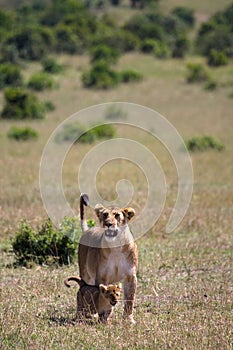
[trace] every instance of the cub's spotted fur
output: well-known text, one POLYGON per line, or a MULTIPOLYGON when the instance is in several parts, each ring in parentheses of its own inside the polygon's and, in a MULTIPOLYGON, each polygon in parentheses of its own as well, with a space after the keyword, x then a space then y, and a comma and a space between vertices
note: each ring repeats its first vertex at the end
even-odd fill
POLYGON ((119 300, 120 294, 120 285, 108 285, 106 286, 102 284, 98 286, 91 286, 86 284, 80 277, 76 276, 69 276, 64 282, 67 287, 70 287, 70 281, 74 281, 79 284, 80 288, 77 294, 77 319, 81 320, 84 318, 91 318, 91 315, 98 314, 99 320, 103 322, 107 322, 112 316, 113 308, 119 300))

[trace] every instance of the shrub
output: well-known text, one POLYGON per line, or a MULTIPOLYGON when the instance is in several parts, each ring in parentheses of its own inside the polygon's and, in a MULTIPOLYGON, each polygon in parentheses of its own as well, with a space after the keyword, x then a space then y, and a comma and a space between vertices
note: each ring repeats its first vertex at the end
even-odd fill
POLYGON ((44 59, 43 58, 42 63, 43 69, 45 72, 54 74, 59 73, 63 70, 63 66, 57 62, 54 58, 50 57, 48 57, 44 59))
POLYGON ((18 127, 12 126, 8 132, 7 136, 12 139, 14 139, 18 141, 25 141, 30 139, 34 139, 38 137, 38 132, 35 130, 29 127, 18 127))
POLYGON ((96 63, 95 63, 90 70, 83 73, 82 78, 83 83, 85 87, 93 87, 99 89, 108 89, 113 87, 117 85, 120 81, 120 75, 112 69, 109 66, 106 62, 100 61, 96 63))
POLYGON ((146 39, 142 41, 141 44, 140 48, 143 53, 152 53, 154 51, 156 44, 156 40, 152 39, 146 39))
POLYGON ((138 72, 134 70, 130 69, 129 70, 125 70, 120 73, 121 74, 121 78, 122 82, 126 83, 135 81, 139 81, 142 80, 142 75, 138 72))
POLYGON ((28 85, 28 87, 36 91, 41 91, 47 89, 51 89, 55 87, 55 83, 53 79, 48 73, 44 72, 40 72, 33 74, 29 80, 28 85))
POLYGON ((90 129, 89 131, 85 132, 87 128, 79 124, 75 123, 71 124, 69 124, 65 125, 62 131, 58 134, 56 138, 56 142, 60 143, 61 142, 73 142, 92 143, 99 139, 104 138, 110 138, 114 137, 115 133, 115 130, 113 126, 108 124, 105 124, 91 128, 90 129))
POLYGON ((198 137, 194 137, 186 141, 186 145, 189 151, 204 151, 210 149, 214 149, 220 151, 221 151, 224 149, 224 145, 218 140, 211 136, 196 136, 198 137))
POLYGON ((52 103, 54 102, 52 102, 48 100, 49 101, 45 101, 43 105, 44 105, 45 112, 46 111, 50 112, 48 111, 54 111, 56 108, 54 104, 52 103))
POLYGON ((1 114, 2 118, 7 119, 24 119, 28 118, 35 119, 39 119, 44 118, 45 109, 43 105, 39 101, 37 97, 33 94, 21 89, 17 88, 8 88, 4 90, 5 101, 5 105, 1 114))
POLYGON ((208 75, 205 68, 202 64, 194 63, 188 63, 187 66, 188 71, 187 76, 187 82, 191 83, 196 82, 200 82, 205 81, 208 79, 208 75))
POLYGON ((176 38, 173 46, 172 55, 175 58, 183 58, 186 53, 188 50, 190 45, 189 41, 185 35, 183 34, 181 34, 176 37, 178 38, 176 38))
POLYGON ((60 229, 55 229, 49 218, 38 231, 34 230, 27 221, 23 221, 20 225, 13 240, 12 245, 16 258, 16 265, 29 266, 33 263, 42 264, 58 264, 60 265, 73 263, 72 262, 76 253, 78 239, 72 239, 79 231, 81 235, 81 232, 78 228, 75 220, 66 218, 62 223, 60 229), (68 237, 72 235, 72 238, 68 237))
POLYGON ((205 84, 204 88, 207 90, 212 91, 216 89, 218 84, 216 83, 218 82, 211 78, 208 78, 207 82, 205 84))
POLYGON ((106 45, 110 47, 114 48, 120 51, 121 52, 127 52, 135 50, 139 48, 140 44, 140 42, 138 38, 135 34, 123 29, 115 28, 111 28, 107 27, 107 29, 93 36, 93 45, 106 45))
POLYGON ((18 66, 9 64, 4 64, 0 65, 0 88, 3 88, 9 86, 14 86, 14 87, 23 85, 23 79, 22 75, 18 66))
POLYGON ((127 115, 127 113, 123 110, 115 105, 111 106, 107 109, 105 116, 105 118, 110 120, 125 119, 127 115))
POLYGON ((173 9, 172 14, 174 14, 176 16, 187 25, 187 26, 192 28, 194 26, 195 22, 194 14, 194 10, 186 7, 178 6, 173 9))
POLYGON ((170 56, 171 54, 171 52, 169 48, 165 42, 158 42, 158 40, 155 44, 154 51, 155 56, 158 58, 166 58, 170 56))
POLYGON ((208 65, 211 66, 216 67, 220 66, 225 65, 228 63, 228 59, 224 51, 218 51, 214 49, 212 49, 209 54, 208 57, 208 65))
POLYGON ((108 63, 116 63, 120 55, 120 54, 119 50, 116 49, 106 45, 99 45, 97 46, 92 48, 91 51, 91 62, 93 63, 97 61, 102 60, 108 63))

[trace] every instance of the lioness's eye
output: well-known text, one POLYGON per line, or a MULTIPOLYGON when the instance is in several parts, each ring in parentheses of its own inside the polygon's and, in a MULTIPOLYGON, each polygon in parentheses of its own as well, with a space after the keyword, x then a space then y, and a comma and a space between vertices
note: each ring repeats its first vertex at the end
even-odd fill
POLYGON ((108 212, 104 212, 103 214, 104 218, 107 218, 108 216, 108 212))
POLYGON ((119 219, 120 215, 119 213, 115 213, 115 218, 118 219, 119 219))

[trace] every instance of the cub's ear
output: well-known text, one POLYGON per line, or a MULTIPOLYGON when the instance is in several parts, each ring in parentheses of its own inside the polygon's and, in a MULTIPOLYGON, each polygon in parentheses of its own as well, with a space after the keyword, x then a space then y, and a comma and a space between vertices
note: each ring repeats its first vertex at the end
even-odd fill
POLYGON ((95 212, 98 218, 100 219, 101 214, 105 208, 103 205, 99 204, 98 203, 95 207, 95 212))
POLYGON ((104 294, 107 290, 107 287, 105 285, 101 284, 100 283, 99 288, 100 292, 104 294))
POLYGON ((128 208, 124 208, 123 211, 124 214, 128 221, 132 219, 135 215, 135 210, 133 208, 129 207, 128 208))

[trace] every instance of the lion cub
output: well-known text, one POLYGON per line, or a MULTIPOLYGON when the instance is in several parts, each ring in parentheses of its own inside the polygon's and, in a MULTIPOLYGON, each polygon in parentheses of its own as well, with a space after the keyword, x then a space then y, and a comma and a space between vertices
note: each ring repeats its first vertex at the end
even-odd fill
POLYGON ((102 284, 98 286, 94 286, 86 284, 80 277, 76 276, 69 276, 64 282, 67 287, 70 287, 70 281, 74 281, 79 284, 80 288, 77 294, 77 319, 81 320, 84 318, 91 318, 93 314, 98 314, 99 320, 102 322, 107 322, 111 318, 113 310, 113 306, 115 306, 119 299, 120 295, 120 285, 110 284, 106 286, 102 284))

